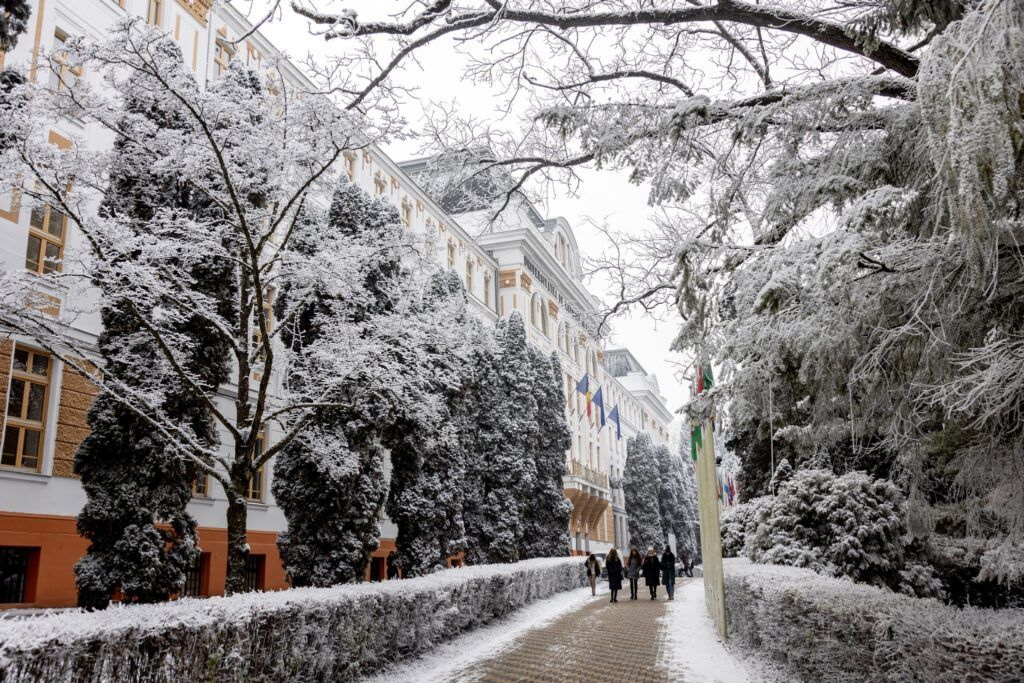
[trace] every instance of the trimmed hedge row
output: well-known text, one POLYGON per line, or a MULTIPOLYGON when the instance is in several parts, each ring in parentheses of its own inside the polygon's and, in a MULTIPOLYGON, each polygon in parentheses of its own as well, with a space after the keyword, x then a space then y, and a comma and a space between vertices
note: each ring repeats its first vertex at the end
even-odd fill
POLYGON ((52 681, 339 681, 377 670, 394 661, 422 653, 438 643, 510 613, 531 602, 585 584, 581 561, 575 558, 549 558, 511 564, 459 568, 416 579, 318 589, 310 588, 204 599, 188 599, 156 605, 116 606, 100 612, 71 611, 0 620, 0 682, 52 681))
POLYGON ((825 577, 808 570, 784 566, 754 564, 740 557, 725 560, 726 607, 729 636, 782 664, 799 680, 820 682, 917 681, 932 683, 999 682, 1021 681, 1024 676, 1024 609, 1000 610, 952 607, 933 599, 920 599, 849 581, 825 577))

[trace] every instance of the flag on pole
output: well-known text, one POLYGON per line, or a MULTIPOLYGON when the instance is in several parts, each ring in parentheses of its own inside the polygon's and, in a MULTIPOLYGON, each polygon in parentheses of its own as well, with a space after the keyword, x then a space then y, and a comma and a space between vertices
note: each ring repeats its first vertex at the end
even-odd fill
POLYGON ((598 388, 592 399, 592 403, 598 407, 599 411, 599 422, 600 424, 599 431, 606 425, 605 413, 603 403, 603 399, 602 388, 598 388))
POLYGON ((609 421, 614 421, 616 425, 616 436, 617 440, 621 440, 621 426, 618 406, 615 406, 610 413, 608 417, 609 421))
MULTIPOLYGON (((586 400, 586 413, 589 418, 591 413, 591 409, 590 405, 591 397, 589 389, 589 373, 586 373, 577 385, 576 392, 584 395, 586 400)), ((582 412, 581 417, 582 419, 582 412)))
POLYGON ((693 461, 697 461, 698 457, 699 451, 702 446, 702 429, 700 425, 695 425, 691 431, 691 456, 693 461))

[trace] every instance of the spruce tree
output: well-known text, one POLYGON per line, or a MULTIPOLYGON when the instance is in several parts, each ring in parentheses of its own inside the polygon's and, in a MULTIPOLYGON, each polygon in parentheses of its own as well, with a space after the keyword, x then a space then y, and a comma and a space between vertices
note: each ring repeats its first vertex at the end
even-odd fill
POLYGON ((658 494, 660 486, 658 466, 651 438, 647 432, 640 432, 627 441, 627 454, 624 472, 624 482, 623 486, 631 544, 644 551, 647 547, 652 546, 659 551, 665 540, 660 511, 658 494))
MULTIPOLYGON (((100 393, 87 415, 91 431, 76 451, 75 466, 88 499, 77 520, 78 532, 91 542, 75 569, 81 607, 104 608, 118 587, 128 602, 160 602, 183 589, 186 572, 197 556, 195 522, 186 509, 198 471, 175 454, 175 446, 156 434, 150 423, 109 394, 100 393)), ((114 281, 100 274, 93 280, 103 295, 99 348, 106 373, 141 392, 161 393, 161 413, 194 433, 197 441, 211 447, 217 443, 217 430, 209 411, 195 390, 178 381, 165 382, 161 372, 157 344, 138 321, 138 310, 150 312, 160 304, 123 282, 114 281)), ((216 222, 218 214, 209 201, 173 171, 164 171, 139 140, 124 136, 115 140, 112 173, 100 211, 107 217, 131 227, 141 244, 158 232, 161 239, 188 242, 189 232, 174 221, 216 222)), ((174 332, 187 340, 188 355, 179 361, 205 391, 212 391, 227 379, 229 346, 210 322, 198 315, 178 321, 174 332)), ((180 286, 221 301, 228 309, 235 273, 230 263, 212 256, 182 263, 173 256, 158 255, 147 263, 170 279, 181 278, 180 286)), ((145 88, 130 88, 124 104, 129 113, 144 115, 156 129, 173 130, 184 126, 182 117, 162 100, 147 97, 145 88)), ((155 44, 166 59, 182 60, 177 46, 169 40, 155 44)), ((147 259, 140 248, 123 254, 126 261, 147 259)))
POLYGON ((691 558, 695 560, 700 558, 699 520, 698 499, 696 472, 687 445, 674 460, 678 473, 681 489, 679 504, 673 526, 676 537, 677 547, 677 554, 688 553, 691 558))
MULTIPOLYGON (((470 377, 465 363, 444 344, 441 336, 441 344, 427 345, 420 357, 418 370, 425 381, 422 389, 442 398, 437 412, 423 410, 422 404, 410 405, 404 417, 391 425, 387 442, 390 452, 392 468, 387 510, 389 517, 398 527, 396 542, 399 561, 406 576, 417 576, 445 567, 448 559, 465 549, 465 529, 463 519, 465 464, 466 455, 460 433, 466 426, 464 401, 470 377)), ((441 321, 449 329, 472 333, 466 293, 457 272, 436 272, 431 276, 422 307, 433 321, 441 321)))
POLYGON ((659 510, 662 526, 662 537, 667 539, 670 534, 675 534, 677 524, 676 519, 679 515, 682 498, 682 484, 679 470, 675 467, 674 458, 668 446, 662 443, 654 448, 655 461, 658 469, 659 482, 658 495, 659 510))
POLYGON ((573 505, 565 497, 563 486, 567 451, 571 445, 571 435, 565 416, 565 395, 562 368, 556 352, 548 356, 531 347, 531 355, 534 364, 535 394, 537 398, 537 413, 535 439, 532 449, 532 456, 536 470, 536 482, 530 499, 524 509, 524 535, 520 558, 564 556, 570 552, 569 524, 573 505))
MULTIPOLYGON (((28 22, 31 12, 27 0, 0 0, 0 53, 9 52, 14 49, 20 36, 27 30, 28 22)), ((12 95, 12 91, 26 81, 20 72, 10 68, 2 68, 0 72, 0 114, 19 109, 24 101, 22 97, 12 95)), ((5 130, 0 130, 0 153, 13 143, 16 136, 5 130)))
POLYGON ((793 477, 794 471, 787 458, 782 458, 776 467, 770 483, 770 488, 772 495, 776 495, 782 485, 793 477))
POLYGON ((467 560, 472 563, 517 562, 523 537, 523 512, 526 505, 532 504, 532 494, 536 481, 536 469, 529 452, 536 427, 537 402, 533 392, 534 381, 524 321, 517 310, 499 324, 495 332, 497 353, 480 355, 475 396, 475 435, 468 479, 472 504, 465 514, 467 537, 467 560))
MULTIPOLYGON (((318 408, 311 427, 283 450, 275 462, 273 493, 287 520, 289 528, 277 538, 281 556, 293 585, 325 586, 362 579, 372 552, 379 546, 379 514, 387 494, 382 433, 394 418, 392 408, 379 393, 360 391, 371 380, 364 376, 353 376, 345 396, 331 398, 351 406, 318 408)), ((384 254, 367 272, 363 290, 368 296, 353 306, 327 284, 318 291, 306 294, 310 299, 281 334, 282 341, 298 353, 322 335, 342 312, 348 325, 360 326, 366 336, 371 334, 373 316, 387 314, 392 306, 393 287, 401 275, 400 253, 396 247, 403 229, 398 212, 388 201, 373 199, 343 177, 335 191, 325 225, 321 221, 307 220, 295 248, 313 253, 328 234, 379 245, 384 254)), ((284 310, 290 293, 286 281, 277 302, 278 310, 284 310)))

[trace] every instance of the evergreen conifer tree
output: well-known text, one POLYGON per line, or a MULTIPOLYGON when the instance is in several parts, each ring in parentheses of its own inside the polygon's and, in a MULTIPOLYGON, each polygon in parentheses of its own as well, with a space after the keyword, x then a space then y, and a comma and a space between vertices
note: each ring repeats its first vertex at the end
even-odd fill
POLYGON ((676 536, 677 548, 677 554, 688 553, 691 558, 695 560, 700 558, 699 518, 696 474, 690 454, 688 444, 674 460, 681 486, 680 498, 674 522, 674 532, 676 536))
MULTIPOLYGON (((0 53, 11 51, 16 45, 20 35, 26 31, 31 11, 27 0, 0 0, 0 53)), ((12 96, 11 91, 18 86, 24 83, 25 79, 21 73, 11 68, 1 68, 0 73, 0 112, 9 109, 16 109, 20 103, 20 99, 12 96)), ((7 130, 0 130, 0 153, 13 142, 13 136, 9 135, 7 130)))
POLYGON ((647 432, 640 432, 627 441, 627 453, 623 486, 631 544, 642 550, 651 545, 659 551, 665 541, 659 503, 660 480, 658 466, 651 438, 647 432))
MULTIPOLYGON (((465 548, 465 529, 463 518, 465 487, 465 452, 460 430, 467 428, 465 399, 471 378, 466 365, 450 348, 433 344, 427 347, 419 368, 427 383, 425 389, 445 398, 439 414, 426 413, 414 405, 402 419, 391 425, 387 443, 390 451, 392 470, 387 508, 389 517, 398 527, 396 542, 400 564, 406 576, 417 576, 445 567, 448 559, 465 548)), ((470 331, 470 318, 465 290, 457 272, 437 272, 430 279, 423 307, 434 321, 443 320, 446 327, 470 331)))
POLYGON ((777 494, 781 485, 793 478, 794 471, 787 458, 783 458, 776 467, 771 479, 770 488, 773 495, 777 494))
POLYGON ((675 534, 678 525, 677 518, 681 516, 682 494, 682 483, 679 470, 676 466, 675 458, 667 445, 661 444, 654 448, 655 460, 658 468, 659 482, 658 495, 659 509, 662 525, 662 537, 667 539, 670 534, 675 534))
MULTIPOLYGON (((283 450, 275 462, 273 492, 288 521, 288 530, 277 538, 281 557, 294 585, 326 586, 361 579, 380 535, 378 515, 387 494, 381 432, 393 417, 386 401, 376 392, 360 392, 367 378, 355 375, 345 398, 351 407, 329 407, 318 410, 310 428, 283 450)), ((347 322, 372 334, 369 324, 375 315, 384 315, 391 309, 394 283, 401 277, 400 251, 396 248, 402 231, 398 210, 384 200, 374 199, 343 177, 335 191, 326 222, 306 220, 301 244, 295 247, 314 253, 325 234, 378 243, 386 254, 365 276, 366 299, 354 305, 330 289, 329 282, 316 292, 306 293, 309 301, 282 332, 282 341, 299 353, 320 336, 343 307, 347 322)), ((290 293, 285 282, 276 305, 283 311, 290 293)))
POLYGON ((523 318, 517 311, 500 323, 495 330, 497 353, 478 355, 478 376, 474 399, 477 403, 473 416, 475 431, 468 481, 471 486, 472 504, 465 514, 467 537, 467 560, 472 563, 518 561, 523 535, 523 508, 531 503, 536 479, 536 469, 529 452, 536 428, 537 401, 533 394, 534 381, 523 318))
MULTIPOLYGON (((88 499, 77 520, 78 532, 91 542, 75 569, 81 607, 104 608, 119 586, 126 601, 154 603, 183 590, 186 571, 196 558, 195 522, 186 510, 198 472, 174 453, 175 446, 163 440, 146 420, 107 393, 100 393, 87 415, 91 431, 76 452, 75 469, 88 499)), ((146 299, 124 283, 114 282, 100 274, 93 283, 104 293, 99 344, 106 372, 140 391, 163 392, 162 413, 194 433, 198 442, 212 446, 217 443, 217 430, 208 409, 194 390, 179 382, 164 382, 158 365, 144 367, 131 360, 143 357, 160 358, 155 342, 131 312, 132 308, 151 310, 162 303, 146 299)), ((121 136, 115 141, 112 171, 102 208, 105 215, 132 227, 140 241, 159 232, 161 239, 188 241, 189 234, 176 226, 175 218, 216 222, 217 212, 205 198, 173 172, 160 171, 161 166, 137 139, 121 136)), ((229 347, 210 322, 197 315, 180 321, 175 332, 189 340, 189 355, 181 362, 205 390, 213 390, 227 379, 229 347)), ((175 273, 182 278, 179 286, 208 295, 229 308, 235 273, 230 263, 212 256, 182 265, 172 256, 156 256, 165 260, 151 263, 171 279, 175 273)), ((124 104, 129 113, 144 114, 156 129, 176 129, 185 125, 178 113, 159 100, 144 97, 144 89, 132 88, 124 104)), ((182 60, 179 48, 170 40, 155 44, 169 59, 182 60)), ((126 260, 149 258, 136 249, 123 255, 126 260)))
POLYGON ((565 395, 562 368, 556 352, 548 356, 531 347, 531 356, 534 362, 535 394, 537 398, 537 414, 535 436, 532 455, 536 470, 536 481, 531 498, 524 507, 524 537, 520 555, 522 559, 568 555, 570 549, 569 524, 572 506, 565 496, 563 486, 567 451, 571 444, 571 435, 565 416, 565 395))

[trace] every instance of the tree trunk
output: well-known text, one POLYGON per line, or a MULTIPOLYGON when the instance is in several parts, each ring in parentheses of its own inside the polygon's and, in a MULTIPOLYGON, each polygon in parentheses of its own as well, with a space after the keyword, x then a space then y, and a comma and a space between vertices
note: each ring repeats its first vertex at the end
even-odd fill
POLYGON ((228 546, 225 595, 243 592, 245 588, 245 570, 247 553, 247 504, 243 486, 233 481, 235 490, 228 494, 227 530, 228 546))

